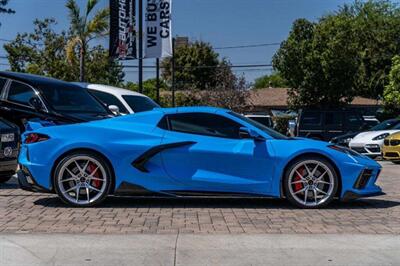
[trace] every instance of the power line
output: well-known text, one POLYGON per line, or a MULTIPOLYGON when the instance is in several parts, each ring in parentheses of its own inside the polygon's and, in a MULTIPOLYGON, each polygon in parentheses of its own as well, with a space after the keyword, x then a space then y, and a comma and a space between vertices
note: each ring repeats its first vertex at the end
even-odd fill
POLYGON ((263 47, 272 46, 278 46, 282 43, 264 43, 262 44, 258 44, 244 45, 234 46, 216 47, 213 49, 217 50, 234 49, 251 48, 263 47))

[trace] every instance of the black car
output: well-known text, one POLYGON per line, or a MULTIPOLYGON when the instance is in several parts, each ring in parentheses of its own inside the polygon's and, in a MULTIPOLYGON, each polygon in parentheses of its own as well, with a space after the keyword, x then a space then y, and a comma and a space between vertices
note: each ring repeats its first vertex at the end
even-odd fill
MULTIPOLYGON (((349 142, 357 135, 362 132, 360 130, 359 132, 355 132, 349 133, 332 138, 330 142, 334 144, 335 144, 347 147, 349 146, 349 142)), ((391 129, 400 124, 400 119, 390 119, 382 122, 366 131, 370 131, 387 130, 391 129)))
POLYGON ((8 72, 0 72, 0 116, 15 124, 23 131, 25 122, 33 118, 50 121, 56 124, 63 124, 84 122, 112 117, 112 112, 105 107, 96 97, 92 95, 85 89, 77 85, 51 78, 36 75, 8 72))
POLYGON ((356 110, 343 108, 343 109, 326 110, 310 109, 304 109, 299 112, 297 127, 297 136, 311 138, 326 141, 328 141, 337 136, 352 132, 357 132, 368 129, 369 127, 364 121, 361 113, 356 110))
POLYGON ((0 117, 0 183, 7 182, 12 176, 15 172, 17 168, 18 145, 19 139, 19 130, 17 126, 7 121, 0 117))

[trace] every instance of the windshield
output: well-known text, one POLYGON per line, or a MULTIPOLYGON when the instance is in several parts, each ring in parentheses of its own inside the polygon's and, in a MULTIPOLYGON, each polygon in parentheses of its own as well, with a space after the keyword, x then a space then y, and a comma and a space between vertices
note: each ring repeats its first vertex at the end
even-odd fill
POLYGON ((155 108, 159 108, 160 106, 152 100, 150 98, 141 96, 129 95, 123 95, 122 97, 135 113, 153 110, 155 108))
POLYGON ((276 139, 289 139, 289 138, 282 134, 270 128, 269 128, 262 124, 258 122, 246 117, 236 113, 232 112, 227 112, 231 115, 261 130, 266 133, 270 136, 276 139))
POLYGON ((394 119, 389 119, 391 120, 386 120, 379 124, 375 126, 370 129, 372 131, 386 130, 391 129, 398 129, 399 126, 400 128, 400 120, 394 119))
POLYGON ((56 111, 63 113, 93 113, 101 115, 104 114, 108 114, 104 106, 98 101, 85 89, 78 88, 74 86, 62 86, 48 87, 43 86, 41 89, 44 97, 52 108, 56 111))

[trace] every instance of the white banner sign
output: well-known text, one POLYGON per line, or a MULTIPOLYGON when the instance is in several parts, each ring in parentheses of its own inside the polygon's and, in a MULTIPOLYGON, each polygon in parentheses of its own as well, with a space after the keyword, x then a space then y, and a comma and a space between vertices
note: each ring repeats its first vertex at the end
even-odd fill
POLYGON ((143 45, 144 47, 144 58, 157 58, 171 56, 172 54, 172 41, 171 18, 171 8, 172 0, 147 0, 147 3, 145 5, 144 20, 145 20, 143 45))

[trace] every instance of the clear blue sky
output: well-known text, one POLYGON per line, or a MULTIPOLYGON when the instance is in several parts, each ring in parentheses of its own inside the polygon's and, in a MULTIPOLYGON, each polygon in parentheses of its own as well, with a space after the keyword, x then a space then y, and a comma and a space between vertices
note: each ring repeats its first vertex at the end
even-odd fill
MULTIPOLYGON (((209 42, 215 47, 219 47, 254 44, 280 42, 286 38, 295 19, 300 18, 306 18, 310 20, 315 20, 327 13, 337 10, 338 6, 353 2, 350 0, 173 0, 173 35, 189 36, 191 40, 201 40, 209 42)), ((0 31, 0 38, 13 39, 18 32, 31 32, 33 28, 32 21, 36 18, 54 17, 58 21, 57 30, 67 29, 68 25, 67 12, 65 6, 66 0, 11 0, 9 6, 17 11, 15 15, 1 15, 0 20, 2 24, 0 31)), ((218 50, 221 57, 226 57, 234 64, 269 64, 272 57, 278 46, 265 47, 246 49, 218 50)), ((249 70, 234 70, 238 74, 244 73, 247 80, 251 83, 256 78, 271 71, 267 69, 256 68, 249 70)), ((126 73, 126 80, 136 81, 137 72, 130 71, 126 73)), ((109 0, 101 0, 99 8, 107 7, 109 0)), ((8 68, 3 65, 8 62, 4 59, 0 59, 0 70, 8 68)), ((155 74, 146 70, 145 78, 154 77, 155 74)), ((3 47, 4 42, 0 42, 0 56, 5 54, 3 47)), ((87 0, 76 0, 83 9, 87 0)), ((154 60, 146 60, 145 64, 154 64, 154 60)), ((108 40, 103 40, 104 45, 108 45, 108 40)), ((133 60, 130 64, 137 64, 133 60)))

